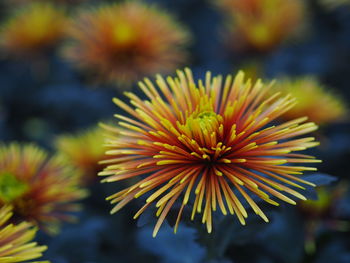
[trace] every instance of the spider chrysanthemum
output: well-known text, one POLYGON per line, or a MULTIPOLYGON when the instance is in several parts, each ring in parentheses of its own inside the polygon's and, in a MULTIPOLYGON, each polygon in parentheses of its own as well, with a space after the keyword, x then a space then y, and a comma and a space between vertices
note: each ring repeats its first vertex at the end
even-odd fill
POLYGON ((292 109, 282 116, 283 119, 290 120, 300 116, 307 116, 312 121, 320 125, 325 125, 342 120, 347 119, 347 108, 343 99, 331 90, 327 90, 318 80, 312 77, 301 77, 303 78, 291 79, 280 79, 274 87, 272 92, 281 92, 284 94, 290 94, 297 99, 298 103, 292 109), (321 105, 322 109, 319 109, 321 105))
POLYGON ((15 143, 7 145, 0 145, 0 205, 8 204, 13 206, 14 220, 24 220, 33 222, 45 230, 54 233, 58 231, 61 221, 70 221, 75 218, 73 213, 79 209, 79 205, 75 202, 85 197, 86 192, 79 187, 76 172, 61 159, 57 156, 51 157, 43 150, 31 144, 20 145, 15 143))
POLYGON ((0 34, 0 48, 5 55, 13 55, 19 57, 24 56, 30 56, 34 53, 38 53, 43 51, 43 49, 50 48, 56 45, 62 38, 64 34, 66 19, 65 11, 62 8, 50 3, 35 2, 16 9, 19 9, 1 25, 0 34))
POLYGON ((176 201, 181 203, 175 227, 175 233, 184 208, 189 203, 192 207, 191 220, 197 213, 202 214, 202 222, 206 224, 208 232, 212 231, 212 212, 220 209, 224 216, 228 213, 235 214, 243 225, 248 214, 242 203, 247 202, 256 214, 268 221, 266 216, 253 199, 254 195, 270 204, 277 205, 276 198, 295 205, 293 198, 306 199, 293 188, 303 189, 302 184, 314 185, 299 177, 305 171, 316 169, 299 164, 319 162, 310 156, 294 153, 317 145, 313 137, 298 138, 318 128, 314 123, 305 123, 307 117, 302 117, 276 126, 270 123, 294 106, 296 100, 290 96, 280 97, 276 94, 265 100, 265 95, 270 87, 258 81, 253 85, 250 80, 244 81, 244 75, 241 71, 234 77, 230 75, 224 79, 220 76, 212 77, 209 71, 204 81, 195 82, 190 70, 178 71, 176 78, 157 76, 155 85, 148 79, 138 84, 148 99, 144 101, 132 93, 126 93, 130 100, 132 107, 118 99, 114 99, 115 103, 131 116, 115 115, 120 121, 118 127, 105 127, 118 136, 113 139, 107 139, 107 146, 111 147, 106 153, 114 156, 102 162, 109 165, 100 175, 109 176, 103 181, 113 182, 131 178, 135 184, 107 198, 115 205, 112 212, 116 212, 135 198, 146 196, 146 204, 136 213, 135 219, 153 203, 158 209, 156 214, 159 218, 156 224, 153 235, 155 236, 165 218, 176 201))
POLYGON ((252 50, 260 52, 265 52, 270 51, 295 34, 304 26, 305 9, 303 1, 295 0, 221 0, 217 3, 228 16, 228 21, 227 25, 229 30, 228 37, 231 43, 238 49, 243 49, 252 50))
MULTIPOLYGON (((26 222, 22 222, 17 225, 12 224, 8 222, 13 215, 11 206, 2 206, 0 209, 0 262, 4 263, 25 262, 34 262, 32 260, 40 258, 42 254, 47 248, 46 246, 40 246, 35 242, 32 241, 36 235, 37 229, 30 223, 26 222)), ((50 263, 47 261, 39 261, 35 260, 35 262, 40 263, 50 263)))
POLYGON ((84 184, 90 184, 98 178, 97 174, 103 167, 99 165, 99 161, 105 157, 105 149, 103 146, 104 139, 103 138, 103 131, 100 127, 96 127, 89 130, 72 135, 62 135, 58 137, 55 142, 56 148, 61 156, 65 159, 68 163, 77 168, 80 173, 81 181, 84 184))
POLYGON ((82 10, 76 17, 68 29, 68 36, 71 40, 64 51, 64 53, 68 60, 79 67, 86 70, 100 79, 107 82, 117 82, 121 84, 128 84, 141 77, 159 72, 169 72, 174 70, 177 66, 185 61, 187 56, 185 49, 188 43, 189 35, 187 31, 178 24, 171 15, 153 6, 150 6, 137 1, 128 1, 121 3, 101 6, 90 10, 82 10))

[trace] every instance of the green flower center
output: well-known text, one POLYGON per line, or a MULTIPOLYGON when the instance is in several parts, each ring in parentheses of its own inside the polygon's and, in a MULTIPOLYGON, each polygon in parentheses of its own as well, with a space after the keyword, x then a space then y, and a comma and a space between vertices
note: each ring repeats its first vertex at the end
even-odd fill
POLYGON ((218 126, 219 122, 218 121, 218 116, 215 112, 211 111, 205 111, 198 114, 198 115, 195 119, 195 121, 197 121, 201 129, 205 129, 209 131, 215 131, 218 126))
POLYGON ((7 172, 4 172, 0 173, 0 200, 1 200, 6 203, 12 201, 27 191, 28 187, 28 185, 22 182, 16 178, 16 176, 11 173, 7 172))

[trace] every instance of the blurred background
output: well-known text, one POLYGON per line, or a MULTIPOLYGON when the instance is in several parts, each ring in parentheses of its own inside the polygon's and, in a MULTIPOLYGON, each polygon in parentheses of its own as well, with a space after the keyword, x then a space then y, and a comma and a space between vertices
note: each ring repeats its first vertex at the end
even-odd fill
POLYGON ((189 0, 99 1, 77 0, 36 1, 26 0, 0 0, 0 141, 4 143, 15 141, 22 143, 33 142, 50 152, 65 155, 82 174, 81 185, 91 193, 82 201, 83 207, 75 224, 63 224, 61 232, 53 236, 41 231, 37 237, 38 242, 49 246, 43 257, 55 263, 161 262, 170 263, 231 262, 290 262, 350 262, 350 196, 348 191, 350 147, 350 127, 348 115, 350 64, 350 1, 342 0, 189 0), (321 127, 314 135, 322 144, 311 152, 323 161, 316 176, 324 186, 317 189, 318 195, 310 198, 315 200, 301 203, 296 206, 284 205, 268 212, 271 222, 267 225, 253 215, 247 227, 241 227, 232 216, 218 221, 217 231, 210 235, 203 233, 184 223, 180 231, 175 236, 169 226, 163 226, 156 239, 151 237, 155 219, 143 217, 137 221, 131 219, 139 206, 136 201, 115 215, 109 215, 111 205, 103 199, 118 189, 118 184, 101 184, 95 174, 104 167, 95 163, 101 159, 99 122, 112 122, 113 114, 122 113, 112 102, 113 96, 125 101, 124 90, 141 94, 136 83, 144 77, 153 78, 156 73, 174 75, 175 70, 190 67, 196 77, 204 77, 207 70, 215 74, 234 74, 241 69, 254 80, 260 78, 267 82, 275 79, 300 100, 296 115, 307 115, 321 127), (329 184, 326 174, 337 177, 336 181, 329 184))

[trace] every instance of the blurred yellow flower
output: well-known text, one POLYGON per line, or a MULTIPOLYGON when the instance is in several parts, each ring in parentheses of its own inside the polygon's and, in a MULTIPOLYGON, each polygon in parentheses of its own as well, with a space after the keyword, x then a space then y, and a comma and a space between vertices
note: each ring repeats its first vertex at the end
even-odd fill
POLYGON ((284 94, 290 94, 297 99, 297 104, 292 109, 282 116, 285 120, 290 120, 299 117, 307 116, 312 121, 320 125, 326 125, 346 118, 347 114, 347 109, 344 101, 341 97, 336 95, 330 90, 328 90, 324 87, 314 77, 303 77, 292 80, 287 78, 279 80, 274 87, 274 89, 271 93, 280 91, 284 94))
POLYGON ((97 173, 103 168, 98 162, 104 159, 105 155, 105 148, 103 147, 104 141, 103 131, 100 127, 96 127, 86 131, 78 133, 74 135, 63 135, 57 137, 55 141, 56 148, 59 154, 71 165, 77 168, 81 175, 81 181, 83 184, 87 184, 91 183, 98 178, 97 173))
POLYGON ((219 0, 216 4, 226 13, 228 18, 227 25, 229 32, 228 38, 232 46, 237 49, 250 50, 261 52, 267 52, 272 50, 300 30, 304 23, 305 9, 303 1, 297 0, 219 0))
POLYGON ((20 145, 15 143, 7 145, 0 145, 0 205, 12 205, 15 217, 24 220, 36 223, 41 228, 49 232, 54 233, 58 231, 61 222, 74 220, 72 213, 78 210, 80 205, 74 203, 86 196, 86 192, 79 187, 76 172, 61 159, 57 156, 49 158, 47 153, 43 150, 31 144, 20 145))
POLYGON ((6 55, 24 56, 22 55, 30 56, 36 53, 41 52, 45 49, 55 46, 63 37, 66 23, 66 18, 64 9, 54 4, 39 2, 33 2, 17 9, 14 14, 1 24, 0 37, 0 50, 6 55))
MULTIPOLYGON (((28 262, 26 263, 33 262, 31 260, 39 258, 42 256, 42 252, 43 252, 48 248, 45 246, 39 246, 36 242, 32 242, 36 234, 37 230, 33 225, 27 222, 22 222, 17 225, 11 224, 8 221, 13 215, 11 206, 2 206, 0 209, 0 263, 28 262)), ((34 261, 38 263, 49 263, 49 261, 38 261, 34 261)))
POLYGON ((107 5, 103 5, 99 7, 88 10, 82 10, 76 17, 72 23, 68 28, 68 35, 71 41, 66 47, 64 51, 65 57, 74 64, 79 67, 86 70, 104 82, 117 82, 120 84, 129 84, 141 77, 159 72, 168 72, 173 70, 180 64, 186 61, 187 53, 185 50, 189 41, 189 33, 177 23, 175 19, 164 11, 153 6, 150 6, 138 1, 127 1, 122 3, 107 5))

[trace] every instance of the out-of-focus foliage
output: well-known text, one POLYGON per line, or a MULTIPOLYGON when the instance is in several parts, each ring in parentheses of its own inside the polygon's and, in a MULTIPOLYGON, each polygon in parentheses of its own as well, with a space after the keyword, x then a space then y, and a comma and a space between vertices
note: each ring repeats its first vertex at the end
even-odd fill
POLYGON ((317 199, 304 201, 299 204, 299 208, 304 222, 305 242, 305 248, 307 253, 315 253, 316 247, 316 239, 320 232, 321 231, 330 230, 335 231, 350 232, 350 211, 341 211, 341 202, 349 191, 348 182, 343 181, 332 187, 326 186, 317 189, 317 199))
POLYGON ((348 0, 318 0, 320 4, 324 6, 326 8, 331 10, 335 8, 348 8, 350 3, 350 1, 348 0))

